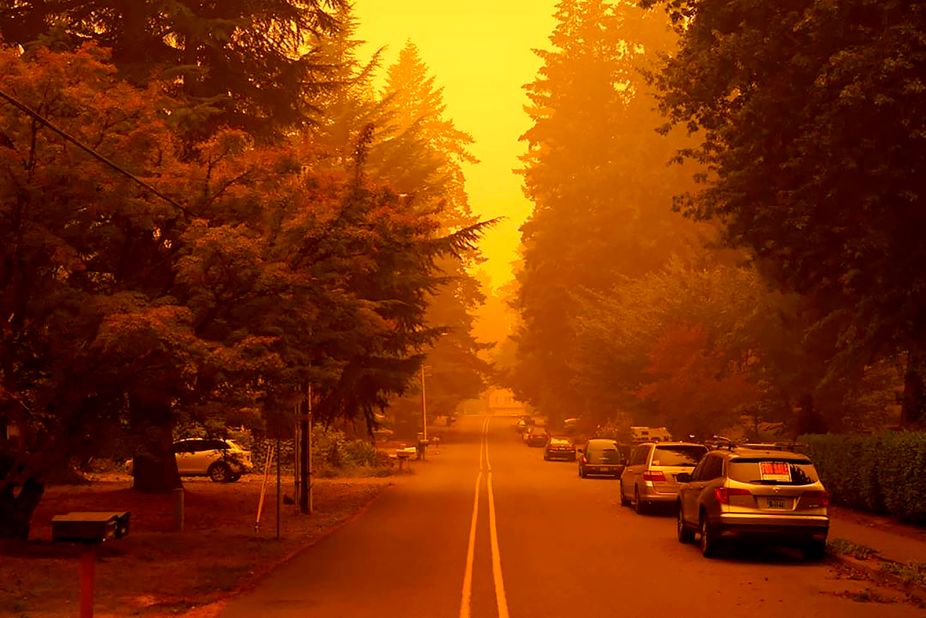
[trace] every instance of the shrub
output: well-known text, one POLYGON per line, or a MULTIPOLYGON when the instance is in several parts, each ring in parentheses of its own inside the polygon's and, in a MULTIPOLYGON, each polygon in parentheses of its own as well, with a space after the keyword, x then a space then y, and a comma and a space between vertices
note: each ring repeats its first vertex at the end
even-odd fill
POLYGON ((804 435, 798 440, 805 445, 804 450, 814 462, 826 487, 833 497, 834 502, 871 511, 889 514, 919 523, 926 522, 926 485, 922 480, 926 475, 926 432, 892 432, 873 435, 804 435))

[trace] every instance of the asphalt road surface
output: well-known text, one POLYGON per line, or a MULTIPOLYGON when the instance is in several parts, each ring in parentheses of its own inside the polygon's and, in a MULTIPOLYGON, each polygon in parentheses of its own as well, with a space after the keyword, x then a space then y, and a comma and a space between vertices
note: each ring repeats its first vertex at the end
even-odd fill
POLYGON ((800 553, 784 549, 733 553, 705 560, 695 546, 677 543, 672 513, 642 516, 619 506, 616 480, 578 478, 575 463, 542 461, 542 449, 524 446, 514 428, 515 419, 508 417, 464 417, 458 421, 454 437, 386 492, 359 517, 290 562, 228 605, 223 617, 414 618, 536 618, 574 616, 589 618, 626 616, 792 618, 817 617, 926 617, 926 613, 867 582, 845 578, 831 564, 805 562, 800 553))

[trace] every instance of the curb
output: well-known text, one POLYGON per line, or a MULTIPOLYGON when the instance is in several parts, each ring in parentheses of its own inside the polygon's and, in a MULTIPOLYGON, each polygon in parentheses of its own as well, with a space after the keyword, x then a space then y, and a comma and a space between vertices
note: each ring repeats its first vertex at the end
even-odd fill
POLYGON ((862 560, 848 555, 842 554, 828 553, 828 560, 839 564, 853 571, 862 573, 868 579, 876 583, 902 591, 920 603, 926 604, 926 587, 905 581, 899 577, 883 570, 882 565, 889 564, 901 564, 894 561, 880 557, 876 554, 870 558, 862 560))

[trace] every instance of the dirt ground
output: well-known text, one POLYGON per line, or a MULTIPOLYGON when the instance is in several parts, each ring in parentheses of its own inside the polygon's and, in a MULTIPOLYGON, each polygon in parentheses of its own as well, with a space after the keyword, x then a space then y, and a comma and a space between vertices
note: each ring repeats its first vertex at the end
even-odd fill
MULTIPOLYGON (((36 512, 29 542, 0 546, 0 616, 39 618, 77 616, 79 605, 78 565, 81 547, 51 542, 51 517, 74 511, 130 511, 130 534, 100 547, 96 564, 95 614, 98 618, 132 616, 181 616, 204 618, 214 615, 228 596, 253 585, 264 573, 333 531, 363 510, 387 486, 401 481, 401 477, 315 480, 313 493, 314 513, 310 516, 300 515, 296 506, 282 503, 280 513, 281 540, 276 540, 276 504, 275 483, 268 487, 259 529, 255 527, 262 477, 251 474, 232 484, 215 484, 206 479, 185 479, 183 533, 177 532, 176 496, 135 493, 128 476, 111 474, 95 479, 90 485, 50 487, 36 512)), ((282 496, 293 495, 292 479, 284 477, 282 496)))

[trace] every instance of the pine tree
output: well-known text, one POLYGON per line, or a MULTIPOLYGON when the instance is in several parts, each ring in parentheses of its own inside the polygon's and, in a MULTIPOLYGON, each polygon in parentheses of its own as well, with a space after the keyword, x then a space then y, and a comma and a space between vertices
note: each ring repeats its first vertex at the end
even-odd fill
POLYGON ((572 415, 597 408, 577 386, 573 323, 579 311, 574 295, 583 290, 603 292, 625 278, 638 276, 660 266, 674 251, 684 251, 691 234, 671 213, 672 183, 682 175, 665 169, 673 148, 654 132, 660 124, 639 69, 644 61, 671 45, 672 35, 658 15, 641 11, 626 3, 597 0, 564 0, 556 6, 556 26, 550 38, 551 49, 536 52, 544 62, 535 81, 526 86, 532 127, 521 137, 528 147, 523 159, 524 192, 534 204, 533 214, 522 227, 523 269, 517 274, 520 287, 517 304, 523 320, 516 336, 520 360, 511 378, 520 397, 552 415, 572 415))
POLYGON ((205 3, 194 0, 91 0, 63 1, 27 0, 0 7, 0 33, 7 43, 28 46, 38 43, 72 48, 91 39, 112 52, 112 60, 124 77, 141 86, 153 78, 171 80, 188 100, 186 110, 176 110, 174 117, 195 139, 206 137, 222 126, 244 128, 256 135, 267 136, 304 123, 308 114, 302 94, 311 85, 314 67, 313 54, 306 47, 312 36, 329 34, 338 28, 329 10, 343 6, 343 0, 264 0, 260 2, 237 0, 205 3))

